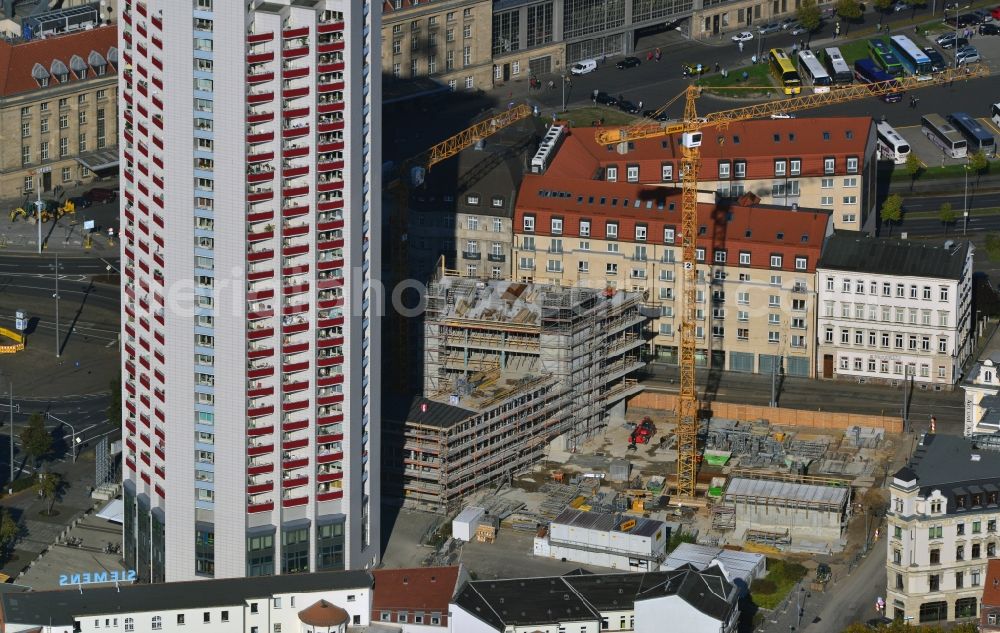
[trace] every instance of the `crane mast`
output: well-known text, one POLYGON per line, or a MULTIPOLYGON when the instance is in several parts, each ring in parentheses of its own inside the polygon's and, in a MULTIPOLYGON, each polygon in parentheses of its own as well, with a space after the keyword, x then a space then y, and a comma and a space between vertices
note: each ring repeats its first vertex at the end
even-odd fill
MULTIPOLYGON (((990 72, 984 64, 979 66, 949 69, 930 77, 915 76, 868 84, 854 84, 826 92, 770 101, 711 113, 700 119, 696 113, 696 101, 701 89, 692 84, 685 89, 684 117, 680 122, 661 124, 647 118, 627 128, 599 128, 595 135, 597 143, 608 146, 618 144, 627 148, 628 143, 643 139, 655 138, 682 133, 681 154, 682 214, 681 218, 682 276, 682 298, 679 352, 680 386, 676 408, 677 468, 676 496, 680 502, 695 499, 697 475, 698 400, 696 382, 697 263, 696 258, 698 171, 700 164, 701 133, 705 128, 724 127, 731 123, 783 113, 802 111, 818 107, 911 90, 988 76, 990 72)), ((656 111, 657 115, 666 109, 668 104, 656 111)))

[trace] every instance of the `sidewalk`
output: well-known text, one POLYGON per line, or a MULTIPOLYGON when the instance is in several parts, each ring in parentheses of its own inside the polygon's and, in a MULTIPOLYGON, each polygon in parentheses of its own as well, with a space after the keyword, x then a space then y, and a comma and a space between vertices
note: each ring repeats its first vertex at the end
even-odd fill
MULTIPOLYGON (((91 232, 91 242, 88 248, 82 218, 93 219, 93 215, 88 214, 89 209, 77 209, 74 214, 68 214, 54 222, 50 221, 42 224, 42 236, 43 250, 48 252, 71 253, 84 253, 92 251, 106 255, 112 255, 118 252, 117 240, 110 240, 105 232, 91 232)), ((11 220, 9 215, 11 210, 25 205, 25 197, 13 198, 0 198, 0 253, 38 253, 38 226, 31 220, 23 218, 11 220)), ((42 196, 43 200, 55 200, 60 203, 68 198, 82 195, 86 191, 94 187, 119 188, 118 179, 105 180, 63 188, 59 186, 51 192, 43 192, 42 196)))

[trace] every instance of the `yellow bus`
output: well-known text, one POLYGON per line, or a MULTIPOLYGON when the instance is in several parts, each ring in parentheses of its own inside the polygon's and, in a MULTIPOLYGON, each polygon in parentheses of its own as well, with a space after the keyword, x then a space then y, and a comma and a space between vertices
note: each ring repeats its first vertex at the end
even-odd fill
POLYGON ((771 71, 774 76, 782 87, 786 95, 794 95, 801 93, 801 82, 799 74, 794 65, 791 59, 783 49, 779 48, 772 48, 769 52, 769 58, 771 71))

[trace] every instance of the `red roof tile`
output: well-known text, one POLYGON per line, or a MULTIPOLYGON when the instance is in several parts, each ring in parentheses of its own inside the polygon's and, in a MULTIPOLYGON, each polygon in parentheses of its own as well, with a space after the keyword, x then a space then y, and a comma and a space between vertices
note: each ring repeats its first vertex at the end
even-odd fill
POLYGON ((1000 606, 1000 559, 989 559, 986 575, 981 604, 984 607, 991 607, 1000 606))
MULTIPOLYGON (((552 236, 551 221, 553 217, 563 219, 562 237, 581 238, 580 221, 590 221, 590 238, 607 239, 607 222, 617 223, 617 240, 625 243, 665 244, 665 228, 674 230, 674 245, 681 245, 681 196, 679 188, 558 177, 551 174, 552 168, 545 175, 525 175, 515 208, 514 231, 520 234, 530 234, 523 230, 525 215, 533 215, 535 219, 534 235, 552 236), (636 227, 645 225, 646 241, 636 241, 636 227)), ((770 254, 783 255, 781 269, 801 273, 814 272, 825 238, 832 226, 830 212, 768 206, 742 207, 737 204, 702 204, 698 205, 698 247, 706 249, 705 261, 714 261, 716 250, 726 250, 728 264, 737 264, 739 251, 751 253, 751 267, 770 269, 770 254), (795 270, 795 257, 807 257, 807 270, 795 270)))
POLYGON ((460 566, 406 569, 376 569, 371 572, 374 577, 374 586, 372 604, 372 610, 431 610, 447 613, 449 604, 457 589, 456 585, 459 577, 460 566))
MULTIPOLYGON (((91 52, 95 51, 107 60, 110 48, 117 47, 117 28, 114 24, 62 35, 15 44, 0 40, 0 96, 8 96, 40 89, 39 85, 32 75, 32 71, 37 63, 50 72, 54 60, 59 60, 69 68, 71 58, 78 54, 86 63, 91 52)), ((86 78, 91 79, 97 76, 93 68, 88 66, 86 78)), ((58 79, 50 77, 49 86, 59 85, 58 79)), ((71 70, 69 82, 78 81, 82 78, 74 78, 71 70)), ((113 74, 115 69, 109 68, 108 75, 113 74)))
MULTIPOLYGON (((802 158, 802 176, 818 176, 823 174, 823 157, 837 158, 837 173, 842 175, 847 155, 859 158, 859 172, 863 169, 868 144, 874 123, 870 117, 825 117, 827 118, 757 119, 730 124, 727 130, 706 131, 701 149, 701 166, 699 177, 704 180, 718 180, 717 163, 721 160, 747 160, 747 179, 774 177, 773 158, 802 158)), ((549 167, 561 175, 592 179, 607 166, 618 166, 620 180, 625 180, 625 165, 638 165, 640 182, 660 182, 663 163, 678 163, 680 159, 679 135, 636 141, 633 148, 625 154, 619 154, 616 147, 599 145, 594 137, 596 128, 572 128, 549 167)))

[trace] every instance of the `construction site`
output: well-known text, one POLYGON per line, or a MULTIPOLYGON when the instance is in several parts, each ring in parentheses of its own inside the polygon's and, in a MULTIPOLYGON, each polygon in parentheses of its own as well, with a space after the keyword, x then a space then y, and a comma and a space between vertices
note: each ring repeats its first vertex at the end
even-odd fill
POLYGON ((608 426, 625 420, 625 399, 641 390, 634 375, 643 365, 639 352, 645 341, 646 318, 638 311, 641 297, 633 293, 462 278, 443 270, 429 286, 425 323, 424 396, 383 417, 386 477, 395 478, 404 506, 443 513, 457 509, 465 497, 485 487, 494 488, 537 466, 552 445, 559 451, 576 452, 586 441, 601 437, 608 426))

